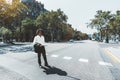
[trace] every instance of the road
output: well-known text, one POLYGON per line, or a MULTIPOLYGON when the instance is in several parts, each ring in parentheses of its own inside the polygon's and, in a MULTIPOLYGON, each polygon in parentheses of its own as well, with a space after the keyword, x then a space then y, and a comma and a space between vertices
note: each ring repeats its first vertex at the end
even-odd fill
MULTIPOLYGON (((48 62, 51 67, 50 68, 43 66, 42 68, 38 66, 37 61, 37 56, 35 52, 29 51, 21 53, 21 52, 17 54, 17 53, 0 54, 0 80, 120 80, 120 63, 115 61, 114 59, 109 56, 105 50, 104 52, 105 44, 100 44, 96 42, 87 40, 88 41, 79 41, 71 43, 60 43, 56 45, 56 44, 50 46, 46 46, 48 62)), ((42 66, 44 63, 43 61, 43 63, 42 66)))

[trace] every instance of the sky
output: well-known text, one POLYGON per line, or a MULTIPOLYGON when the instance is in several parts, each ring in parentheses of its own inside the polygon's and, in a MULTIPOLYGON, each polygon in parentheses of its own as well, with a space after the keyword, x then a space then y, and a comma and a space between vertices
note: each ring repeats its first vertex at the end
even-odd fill
POLYGON ((82 31, 84 33, 92 34, 92 33, 96 31, 97 30, 93 30, 89 28, 87 28, 87 23, 90 22, 90 19, 93 19, 95 14, 96 14, 96 11, 101 10, 108 11, 108 10, 112 12, 113 13, 115 13, 116 10, 120 10, 120 0, 36 0, 39 1, 44 4, 44 7, 48 10, 56 10, 60 8, 68 17, 68 23, 72 24, 72 27, 75 29, 82 31))

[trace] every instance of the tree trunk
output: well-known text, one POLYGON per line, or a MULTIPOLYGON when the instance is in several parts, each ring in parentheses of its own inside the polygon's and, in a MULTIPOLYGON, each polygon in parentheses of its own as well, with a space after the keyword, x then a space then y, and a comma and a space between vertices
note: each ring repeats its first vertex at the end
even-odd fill
POLYGON ((54 42, 54 33, 51 29, 50 34, 51 32, 51 41, 54 42))
POLYGON ((108 29, 106 29, 106 43, 109 43, 108 31, 108 29))
POLYGON ((104 41, 102 39, 102 30, 100 28, 100 42, 104 41))

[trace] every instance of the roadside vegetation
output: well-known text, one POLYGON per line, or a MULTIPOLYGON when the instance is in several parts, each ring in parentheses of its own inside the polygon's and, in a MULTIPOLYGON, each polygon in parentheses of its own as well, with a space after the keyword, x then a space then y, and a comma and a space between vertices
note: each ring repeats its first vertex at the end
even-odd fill
POLYGON ((48 11, 48 10, 44 8, 44 4, 41 3, 33 0, 25 2, 24 1, 20 2, 20 0, 13 0, 13 2, 8 4, 5 0, 0 0, 0 36, 2 40, 2 41, 6 42, 17 41, 24 42, 28 42, 32 41, 35 34, 36 29, 40 28, 43 29, 46 40, 47 41, 52 41, 52 42, 56 41, 58 42, 63 41, 67 41, 71 39, 78 40, 88 39, 88 35, 77 30, 73 28, 71 24, 67 23, 67 19, 68 19, 67 15, 60 9, 59 9, 56 11, 48 11))
POLYGON ((106 43, 109 43, 109 40, 118 41, 120 41, 120 10, 116 11, 116 13, 111 13, 111 11, 106 11, 98 10, 96 14, 93 19, 92 18, 88 24, 88 27, 94 28, 98 30, 98 33, 94 33, 93 35, 94 39, 98 40, 99 41, 103 41, 104 39, 106 43))

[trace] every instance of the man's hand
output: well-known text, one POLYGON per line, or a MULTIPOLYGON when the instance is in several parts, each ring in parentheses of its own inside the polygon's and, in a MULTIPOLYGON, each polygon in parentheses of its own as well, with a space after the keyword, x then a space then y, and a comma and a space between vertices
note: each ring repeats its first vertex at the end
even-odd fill
POLYGON ((40 45, 41 48, 43 45, 40 45))

